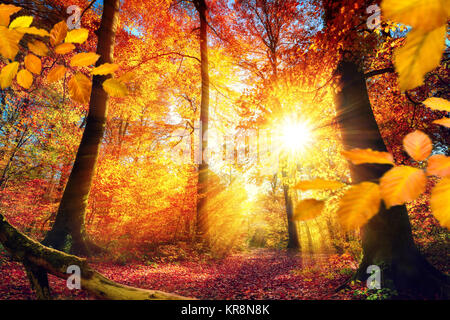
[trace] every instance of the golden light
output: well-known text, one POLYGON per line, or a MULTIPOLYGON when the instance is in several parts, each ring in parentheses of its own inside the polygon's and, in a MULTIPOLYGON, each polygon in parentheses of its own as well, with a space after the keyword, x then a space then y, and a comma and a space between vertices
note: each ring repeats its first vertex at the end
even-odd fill
POLYGON ((311 130, 307 124, 308 123, 297 121, 285 121, 280 129, 281 129, 281 141, 283 148, 289 151, 294 153, 298 152, 303 151, 312 140, 311 130))

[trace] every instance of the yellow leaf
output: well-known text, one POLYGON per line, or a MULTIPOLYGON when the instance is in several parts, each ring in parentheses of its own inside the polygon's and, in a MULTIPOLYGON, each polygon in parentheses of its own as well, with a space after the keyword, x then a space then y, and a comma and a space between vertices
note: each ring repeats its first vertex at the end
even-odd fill
POLYGON ((379 210, 381 200, 379 187, 377 184, 369 182, 363 182, 363 183, 352 186, 344 195, 340 201, 339 207, 337 213, 337 218, 340 224, 347 230, 355 229, 363 225, 376 214, 379 210))
POLYGON ((63 43, 59 45, 55 48, 55 53, 63 55, 71 52, 75 49, 75 45, 74 45, 70 43, 63 43))
POLYGON ((25 67, 31 72, 35 74, 40 74, 42 69, 41 61, 39 58, 32 54, 28 54, 25 58, 24 61, 25 67))
POLYGON ((76 55, 71 59, 70 64, 71 66, 76 67, 83 67, 95 64, 98 59, 101 56, 92 52, 87 52, 89 53, 80 53, 76 55))
POLYGON ((35 27, 21 27, 16 29, 18 32, 35 35, 43 37, 47 37, 51 35, 44 29, 39 29, 35 27))
POLYGON ((16 75, 19 67, 19 63, 17 62, 13 62, 3 67, 0 73, 0 85, 2 89, 4 89, 12 85, 12 81, 16 75))
POLYGON ((0 54, 7 59, 14 60, 18 52, 19 48, 19 43, 23 36, 23 34, 13 30, 0 26, 0 54))
POLYGON ((47 47, 44 43, 38 40, 34 40, 36 41, 30 42, 28 43, 28 47, 30 51, 39 56, 47 56, 48 52, 48 48, 47 47))
POLYGON ((396 70, 399 75, 399 82, 400 90, 404 91, 412 89, 422 84, 426 73, 439 66, 442 54, 445 47, 446 25, 428 32, 414 29, 406 36, 405 45, 395 50, 394 55, 394 62, 396 70))
POLYGON ((70 93, 73 100, 83 104, 89 102, 92 85, 90 80, 87 77, 80 73, 76 73, 70 80, 68 84, 69 90, 70 93))
POLYGON ((48 74, 47 76, 47 80, 50 84, 51 83, 58 81, 63 78, 66 72, 66 68, 64 66, 60 65, 57 65, 59 66, 55 66, 48 74))
POLYGON ((406 151, 414 160, 418 161, 422 161, 428 158, 431 153, 432 149, 432 142, 430 138, 424 132, 417 130, 408 134, 403 140, 403 146, 406 151))
POLYGON ((375 151, 370 149, 353 149, 348 151, 342 151, 341 153, 345 158, 351 162, 356 165, 366 163, 390 164, 394 164, 394 160, 392 155, 390 153, 386 152, 375 151))
POLYGON ((428 107, 434 110, 436 110, 450 112, 450 101, 449 101, 445 99, 434 97, 432 97, 427 99, 422 103, 424 104, 428 107))
POLYGON ((84 28, 79 28, 81 29, 75 29, 71 31, 68 32, 66 37, 65 40, 66 43, 76 43, 80 44, 85 42, 88 38, 89 34, 88 30, 84 28))
POLYGON ((28 28, 31 24, 33 21, 33 17, 31 16, 20 16, 13 20, 9 26, 9 29, 26 28, 28 28))
POLYGON ((65 38, 68 30, 67 25, 65 21, 58 22, 60 23, 55 24, 50 33, 50 41, 51 45, 55 46, 61 43, 65 38))
POLYGON ((422 170, 408 166, 399 166, 393 168, 384 174, 380 181, 380 187, 381 195, 386 204, 387 208, 397 205, 403 204, 407 202, 415 200, 419 195, 425 191, 426 181, 426 176, 423 170, 422 170))
POLYGON ((438 176, 443 177, 450 177, 450 157, 448 157, 444 155, 434 155, 428 160, 427 173, 429 174, 438 176))
POLYGON ((439 181, 433 189, 431 195, 430 204, 433 215, 436 217, 440 224, 450 230, 450 208, 449 204, 450 194, 450 178, 445 178, 439 181))
POLYGON ((103 87, 106 92, 110 95, 114 97, 123 97, 127 95, 128 91, 125 85, 119 81, 115 79, 109 79, 103 82, 103 87))
POLYGON ((93 69, 92 72, 93 75, 102 75, 111 74, 115 72, 119 67, 119 66, 120 65, 116 64, 105 63, 93 69))
POLYGON ((22 9, 22 8, 13 5, 1 4, 0 5, 0 26, 5 26, 6 28, 9 24, 10 22, 10 16, 16 13, 22 9))
POLYGON ((17 80, 18 84, 26 89, 29 89, 31 86, 33 82, 33 75, 27 70, 23 69, 19 71, 17 75, 17 80))
POLYGON ((320 200, 312 199, 307 199, 299 202, 296 206, 293 219, 296 221, 303 221, 312 219, 320 215, 325 205, 325 202, 320 200))
POLYGON ((414 28, 428 31, 439 27, 447 23, 447 16, 446 7, 450 6, 449 0, 417 0, 413 1, 409 0, 383 0, 381 5, 383 16, 387 19, 404 24, 412 26, 414 28))
POLYGON ((450 128, 450 118, 443 118, 433 121, 433 123, 450 128))
POLYGON ((298 183, 293 187, 291 188, 304 191, 307 190, 334 190, 339 189, 347 185, 337 181, 329 181, 321 179, 314 179, 316 180, 306 181, 301 181, 298 183))

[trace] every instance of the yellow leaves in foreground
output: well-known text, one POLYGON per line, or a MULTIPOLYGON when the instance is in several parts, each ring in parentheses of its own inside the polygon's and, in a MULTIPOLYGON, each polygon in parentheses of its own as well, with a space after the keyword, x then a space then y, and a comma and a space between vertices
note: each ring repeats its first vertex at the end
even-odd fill
POLYGON ((339 189, 347 185, 337 181, 329 181, 321 179, 314 179, 316 180, 302 181, 301 181, 291 188, 304 191, 307 190, 334 190, 339 189))
POLYGON ((444 155, 433 155, 428 161, 427 172, 428 174, 443 177, 450 177, 450 157, 448 157, 444 155))
POLYGON ((357 228, 363 225, 378 212, 380 205, 381 198, 380 197, 380 190, 378 184, 367 182, 363 182, 363 183, 353 186, 347 191, 341 199, 338 211, 337 212, 337 217, 339 222, 344 228, 348 230, 357 228))
POLYGON ((65 38, 65 42, 68 43, 76 43, 80 44, 85 42, 88 38, 89 34, 89 31, 88 30, 84 28, 79 28, 81 29, 75 29, 68 32, 65 38))
POLYGON ((294 215, 293 219, 296 221, 303 221, 312 219, 320 215, 325 205, 325 202, 320 200, 312 199, 307 199, 299 202, 296 206, 294 211, 294 215))
POLYGON ((419 195, 425 191, 426 184, 427 180, 424 171, 419 169, 408 166, 399 166, 393 168, 384 174, 380 181, 380 191, 387 208, 397 205, 400 205, 416 199, 419 195))
POLYGON ((87 52, 89 53, 80 53, 76 55, 71 59, 70 64, 71 66, 76 67, 84 67, 92 65, 96 63, 100 56, 100 55, 97 54, 92 52, 87 52))
POLYGON ((11 86, 13 80, 17 73, 19 67, 19 63, 17 62, 13 62, 3 67, 0 73, 0 83, 1 89, 4 89, 10 86, 11 86))
POLYGON ((391 20, 414 27, 414 28, 427 31, 438 27, 446 23, 450 5, 450 1, 446 0, 417 0, 413 1, 409 0, 384 0, 381 5, 384 17, 391 20))
POLYGON ((93 75, 105 75, 114 73, 119 67, 119 65, 117 64, 105 63, 93 69, 92 72, 93 75))
POLYGON ((20 16, 13 20, 9 26, 10 29, 25 28, 31 27, 30 26, 33 21, 33 17, 31 16, 20 16))
POLYGON ((18 32, 30 34, 39 36, 43 37, 47 37, 51 35, 44 29, 39 29, 35 27, 20 27, 16 29, 18 32))
POLYGON ((2 26, 7 27, 10 23, 10 16, 16 13, 21 10, 21 8, 13 5, 5 4, 0 4, 0 26, 2 26))
POLYGON ((422 161, 428 158, 431 153, 432 149, 432 142, 430 138, 424 132, 417 130, 408 134, 403 140, 403 144, 404 148, 409 155, 416 161, 422 161))
POLYGON ((123 97, 127 95, 128 91, 126 86, 121 82, 115 79, 109 79, 103 82, 103 87, 106 92, 111 96, 116 97, 123 97))
POLYGON ((429 108, 434 110, 450 112, 450 101, 449 101, 445 99, 434 97, 432 97, 427 99, 422 103, 425 105, 429 108))
POLYGON ((433 188, 430 203, 433 214, 436 217, 440 224, 450 230, 450 207, 448 204, 450 197, 450 178, 445 178, 436 184, 437 185, 433 188))
POLYGON ((29 54, 25 57, 24 62, 26 69, 35 74, 40 74, 42 69, 41 61, 39 58, 32 54, 29 54))
POLYGON ((60 65, 55 67, 48 73, 47 77, 47 81, 50 83, 52 83, 58 81, 63 78, 66 72, 66 68, 64 66, 60 65))
POLYGON ((30 51, 39 56, 47 56, 49 50, 48 49, 46 45, 42 41, 36 40, 32 42, 30 42, 28 43, 28 47, 30 51))
POLYGON ((343 151, 341 152, 343 156, 354 164, 357 165, 365 163, 390 164, 394 164, 394 160, 391 154, 386 152, 375 151, 370 149, 354 149, 347 151, 343 151))
POLYGON ((433 121, 433 123, 450 128, 450 118, 443 118, 433 121))
POLYGON ((75 48, 75 46, 71 43, 63 43, 59 45, 54 49, 55 51, 55 53, 62 55, 72 52, 75 48))
POLYGON ((412 89, 423 84, 425 74, 438 66, 445 48, 446 24, 431 31, 425 31, 418 29, 413 29, 407 36, 404 46, 396 50, 394 54, 394 61, 396 69, 399 75, 399 82, 400 90, 404 91, 412 89))
POLYGON ((19 42, 22 38, 24 34, 14 30, 12 30, 2 26, 0 26, 0 54, 4 57, 13 61, 19 50, 19 42))
POLYGON ((88 102, 90 97, 91 89, 92 85, 90 80, 87 77, 80 73, 76 73, 70 80, 68 84, 69 90, 69 92, 73 100, 83 104, 88 102))
POLYGON ((33 75, 27 70, 23 69, 19 71, 19 72, 17 75, 17 81, 19 85, 26 89, 29 89, 31 86, 33 82, 33 75))
POLYGON ((61 43, 65 38, 67 34, 68 29, 67 25, 65 21, 62 21, 56 24, 55 24, 50 33, 50 42, 52 46, 55 46, 61 43))

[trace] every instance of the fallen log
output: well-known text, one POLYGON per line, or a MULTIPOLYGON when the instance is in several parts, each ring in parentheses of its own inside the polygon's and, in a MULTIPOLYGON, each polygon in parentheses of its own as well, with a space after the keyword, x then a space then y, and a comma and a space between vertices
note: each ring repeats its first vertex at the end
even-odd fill
POLYGON ((25 265, 32 265, 43 269, 47 272, 60 278, 67 279, 71 274, 67 274, 68 266, 79 266, 81 273, 81 288, 86 290, 98 298, 112 300, 189 300, 193 299, 157 290, 149 290, 122 285, 107 278, 90 267, 85 259, 56 250, 45 246, 30 238, 13 227, 1 213, 0 215, 0 242, 11 255, 16 260, 21 262, 25 265))

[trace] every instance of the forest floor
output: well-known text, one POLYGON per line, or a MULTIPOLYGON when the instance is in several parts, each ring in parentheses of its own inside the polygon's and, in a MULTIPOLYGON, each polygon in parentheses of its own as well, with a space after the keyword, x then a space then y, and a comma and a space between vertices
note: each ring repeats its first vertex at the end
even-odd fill
MULTIPOLYGON (((310 255, 303 257, 282 251, 263 249, 256 249, 248 252, 234 254, 219 260, 188 261, 160 263, 116 265, 111 263, 91 262, 94 268, 108 277, 123 284, 144 288, 161 290, 200 299, 302 299, 353 299, 358 298, 354 290, 345 290, 335 293, 335 289, 345 282, 355 266, 351 259, 347 259, 347 266, 342 266, 342 257, 320 254, 310 255)), ((31 290, 25 273, 21 264, 12 261, 4 255, 0 256, 0 300, 9 299, 34 299, 34 295, 31 290)), ((71 291, 67 289, 63 280, 50 276, 50 283, 53 294, 57 299, 93 299, 90 295, 83 291, 71 291)))

